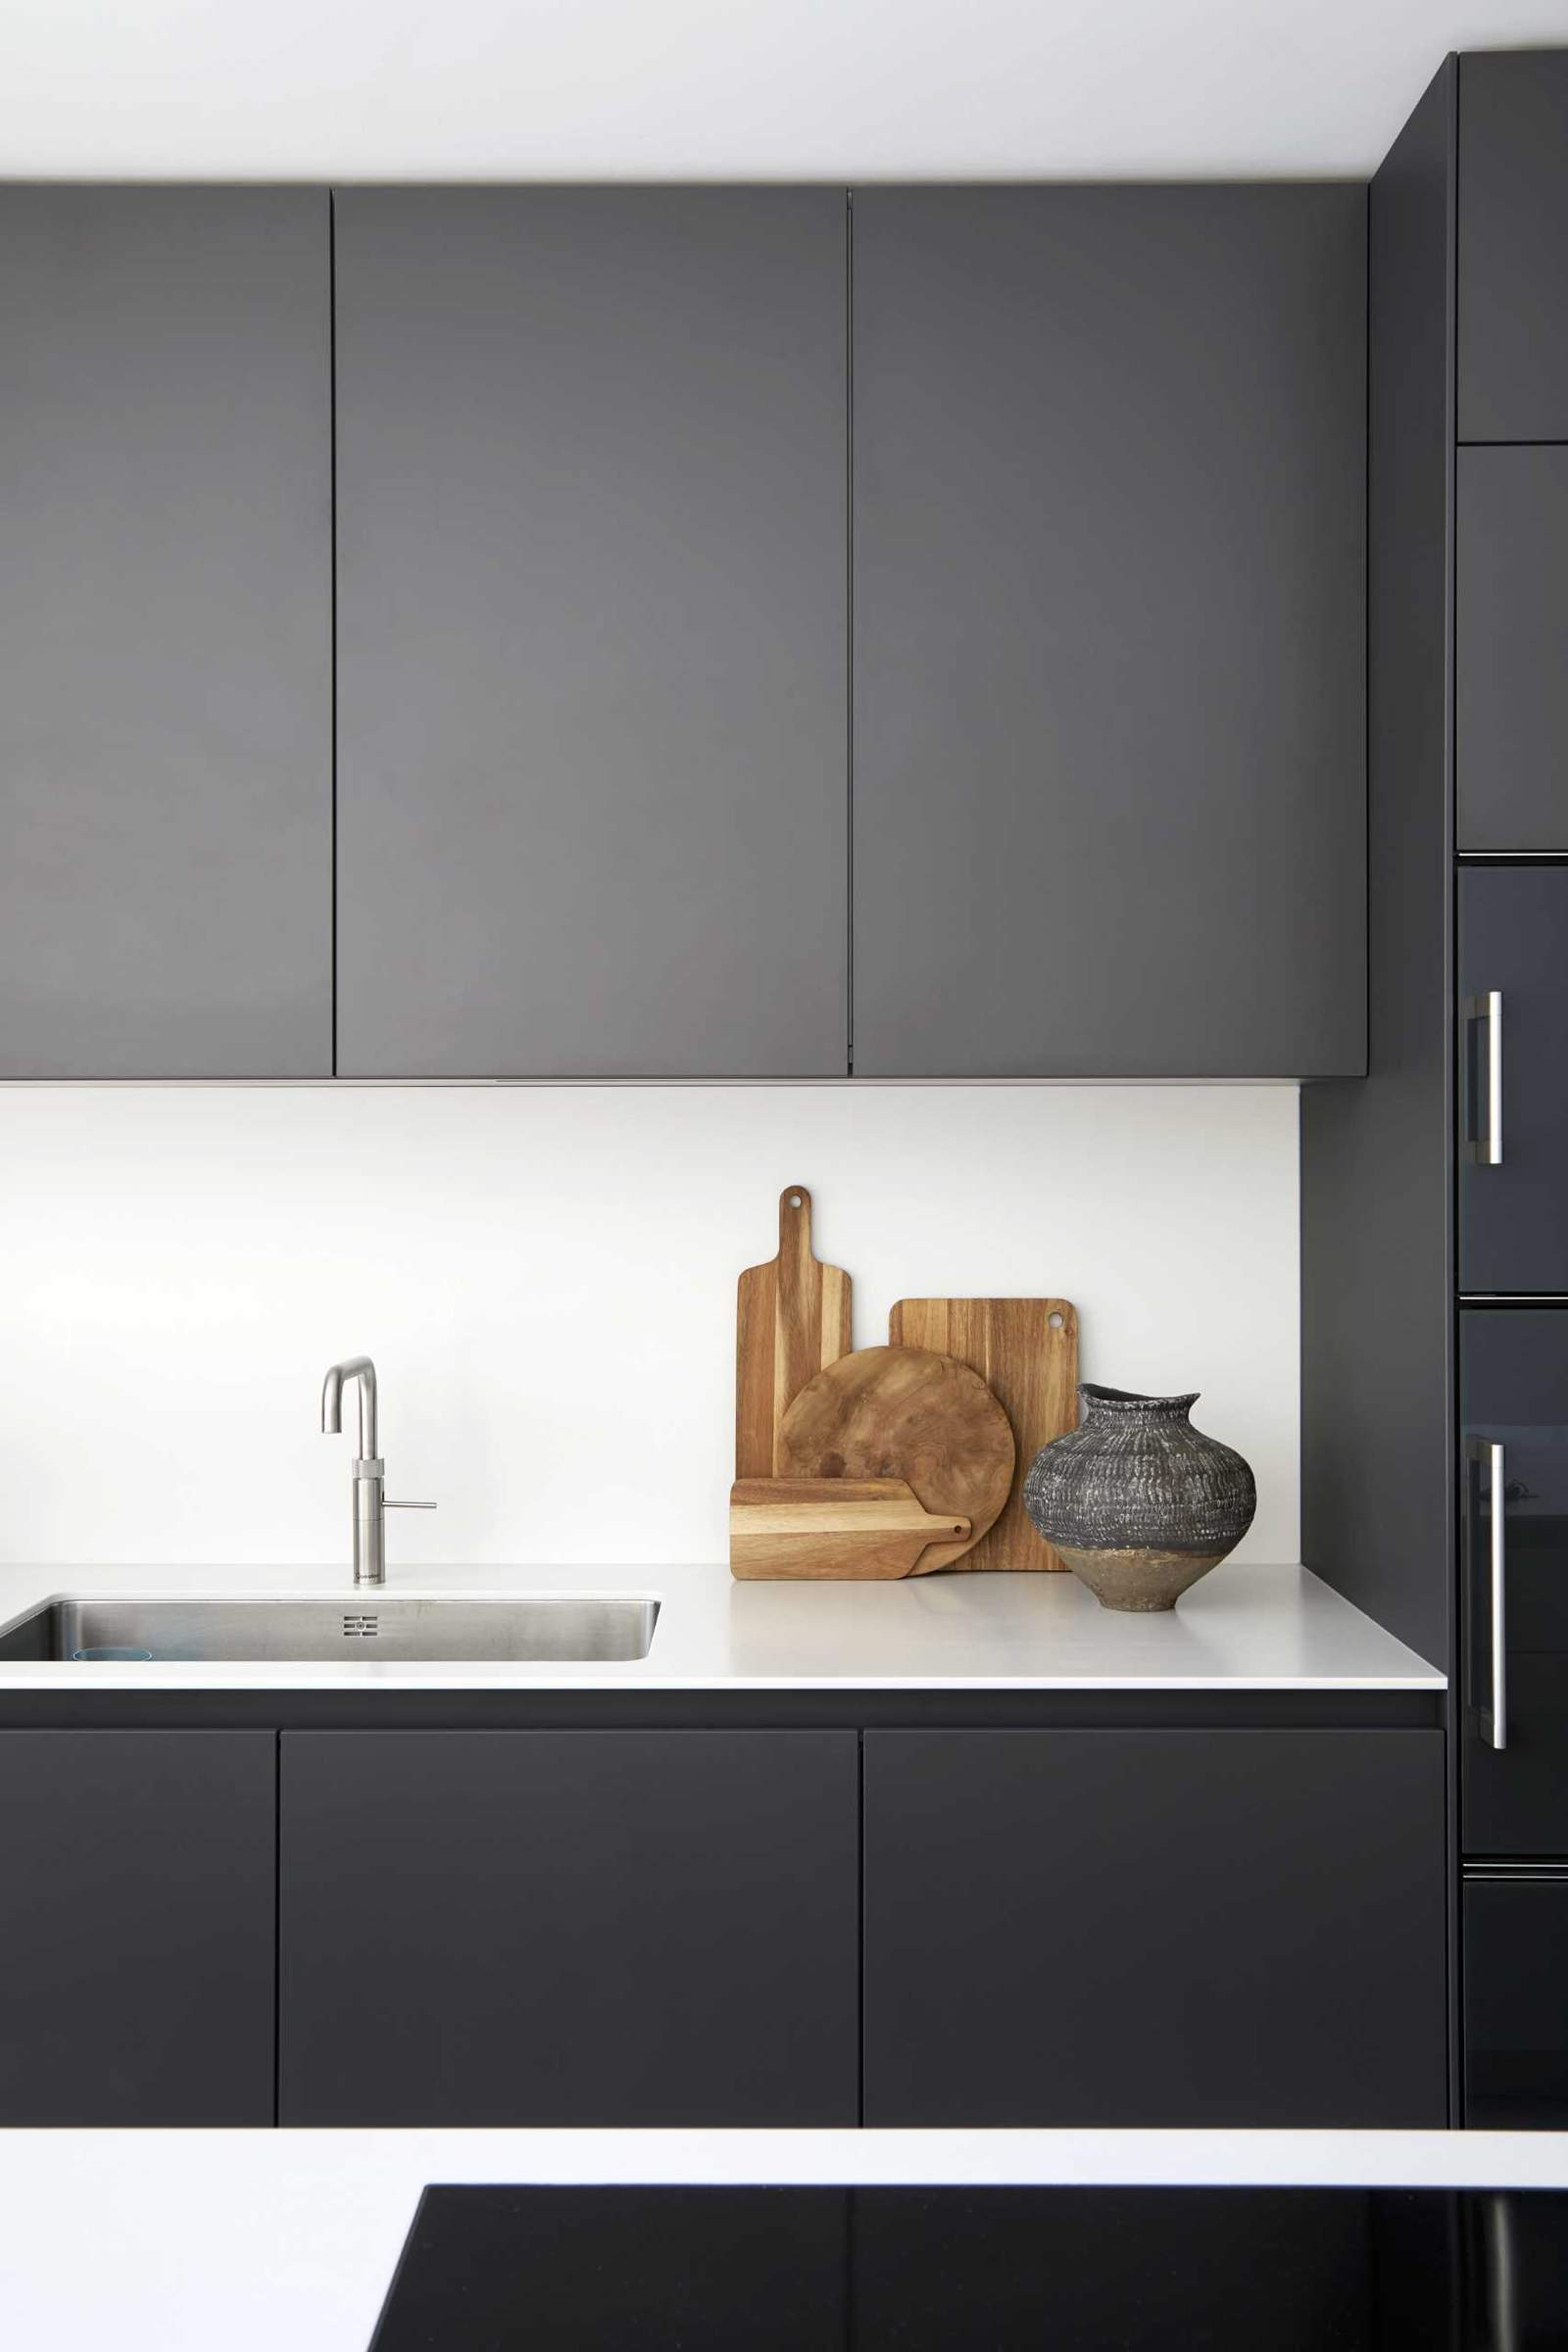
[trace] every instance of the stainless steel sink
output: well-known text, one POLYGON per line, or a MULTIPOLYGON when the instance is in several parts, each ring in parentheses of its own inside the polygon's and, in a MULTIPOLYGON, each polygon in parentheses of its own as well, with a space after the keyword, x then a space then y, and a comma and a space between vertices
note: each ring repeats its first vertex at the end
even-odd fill
POLYGON ((541 1596, 421 1597, 357 1592, 338 1598, 140 1598, 58 1597, 0 1635, 0 1659, 83 1660, 111 1656, 168 1662, 241 1661, 523 1662, 540 1661, 618 1662, 642 1659, 649 1651, 661 1604, 654 1598, 624 1596, 541 1596))

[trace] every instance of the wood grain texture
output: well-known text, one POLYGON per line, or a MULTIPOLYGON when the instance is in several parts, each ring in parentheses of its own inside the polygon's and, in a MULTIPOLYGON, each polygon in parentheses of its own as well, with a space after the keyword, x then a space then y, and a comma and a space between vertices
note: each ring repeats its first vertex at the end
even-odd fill
POLYGON ((1066 1561, 1035 1531, 1022 1502, 1023 1480, 1040 1447, 1078 1426, 1078 1317, 1073 1303, 1061 1298, 911 1298, 899 1300, 891 1310, 889 1336, 892 1344, 938 1350, 969 1366, 984 1379, 1007 1414, 1017 1446, 1012 1489, 998 1520, 957 1564, 970 1571, 1066 1571, 1066 1561))
POLYGON ((788 1404, 819 1371, 851 1350, 851 1278, 840 1268, 820 1264, 811 1251, 811 1194, 799 1185, 787 1187, 779 1200, 779 1252, 773 1260, 747 1270, 739 1276, 737 1313, 736 1479, 764 1478, 779 1475, 778 1432, 788 1404))
POLYGON ((967 1538, 929 1545, 912 1573, 924 1574, 953 1563, 987 1532, 1004 1506, 1012 1484, 1017 1452, 1007 1415, 977 1373, 950 1356, 918 1348, 884 1347, 859 1350, 827 1366, 790 1402, 779 1433, 780 1467, 786 1476, 815 1479, 906 1479, 930 1510, 969 1519, 967 1538))
POLYGON ((906 1481, 824 1478, 737 1480, 730 1494, 730 1567, 735 1579, 894 1579, 909 1574, 936 1536, 965 1537, 971 1525, 963 1515, 928 1513, 906 1481))

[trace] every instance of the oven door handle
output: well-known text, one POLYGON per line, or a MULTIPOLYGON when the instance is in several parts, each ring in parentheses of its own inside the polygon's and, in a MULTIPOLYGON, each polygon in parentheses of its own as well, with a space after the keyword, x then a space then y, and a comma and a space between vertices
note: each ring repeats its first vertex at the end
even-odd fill
POLYGON ((1491 1512, 1490 1546, 1491 1706, 1480 1711, 1481 1734, 1495 1750, 1505 1749, 1507 1742, 1506 1630, 1506 1533, 1504 1512, 1506 1476, 1504 1444, 1472 1437, 1466 1441, 1467 1461, 1488 1471, 1491 1512))
POLYGON ((1499 1167, 1503 1162, 1503 993, 1494 990, 1465 1000, 1463 1011, 1467 1035, 1478 1023, 1485 1026, 1487 1062, 1486 1120, 1484 1131, 1479 1122, 1478 1072, 1466 1052, 1466 1109, 1464 1158, 1475 1164, 1499 1167))

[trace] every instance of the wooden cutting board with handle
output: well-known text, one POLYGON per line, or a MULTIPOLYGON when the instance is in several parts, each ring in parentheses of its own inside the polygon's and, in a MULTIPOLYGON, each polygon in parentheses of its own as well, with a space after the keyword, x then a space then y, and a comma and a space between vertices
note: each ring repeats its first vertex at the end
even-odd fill
POLYGON ((1040 1537, 1029 1520, 1022 1499, 1023 1480, 1041 1446, 1078 1426, 1078 1318, 1072 1302, 1061 1298, 1003 1298, 971 1299, 924 1298, 899 1300, 890 1315, 890 1339, 894 1344, 939 1351, 965 1364, 981 1376, 1005 1409, 1016 1441, 1016 1464, 1010 1494, 992 1526, 956 1563, 967 1571, 1065 1570, 1059 1554, 1040 1537))
POLYGON ((905 1481, 831 1479, 764 1479, 736 1481, 730 1494, 730 1567, 736 1580, 790 1579, 896 1579, 908 1575, 935 1538, 961 1539, 970 1533, 970 1522, 961 1515, 929 1513, 905 1481))
POLYGON ((799 1185, 786 1188, 779 1200, 779 1249, 777 1258, 743 1272, 739 1278, 737 1319, 736 1479, 771 1478, 780 1472, 777 1448, 780 1424, 791 1401, 822 1368, 848 1353, 851 1348, 851 1280, 842 1269, 820 1263, 811 1252, 811 1194, 799 1185))
POLYGON ((905 1479, 930 1512, 970 1521, 964 1538, 929 1544, 912 1572, 921 1575, 949 1565, 984 1535, 1006 1503, 1015 1471, 1015 1446, 1007 1415, 977 1373, 950 1356, 918 1348, 888 1346, 849 1353, 821 1370, 787 1406, 779 1432, 780 1472, 786 1477, 818 1480, 905 1479))

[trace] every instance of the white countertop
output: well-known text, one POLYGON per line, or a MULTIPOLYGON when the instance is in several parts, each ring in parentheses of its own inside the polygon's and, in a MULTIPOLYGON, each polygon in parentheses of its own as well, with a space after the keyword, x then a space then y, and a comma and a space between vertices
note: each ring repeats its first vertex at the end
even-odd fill
MULTIPOLYGON (((48 1690, 1443 1690, 1446 1677, 1304 1568, 1228 1561, 1207 1576, 1171 1612, 1142 1615, 1105 1611, 1070 1573, 943 1574, 889 1583, 733 1583, 725 1566, 454 1568, 389 1576, 387 1596, 537 1593, 653 1595, 662 1603, 650 1654, 631 1663, 390 1665, 361 1656, 329 1663, 90 1663, 0 1660, 0 1694, 48 1690)), ((364 1602, 344 1567, 268 1569, 195 1565, 162 1568, 0 1566, 0 1630, 55 1595, 305 1595, 364 1602)))
POLYGON ((152 2352, 356 2352, 368 2342, 421 2189, 428 2183, 1228 2184, 1560 2188, 1568 2186, 1568 2133, 1232 2132, 0 2132, 0 2258, 7 2340, 18 2347, 152 2352))

